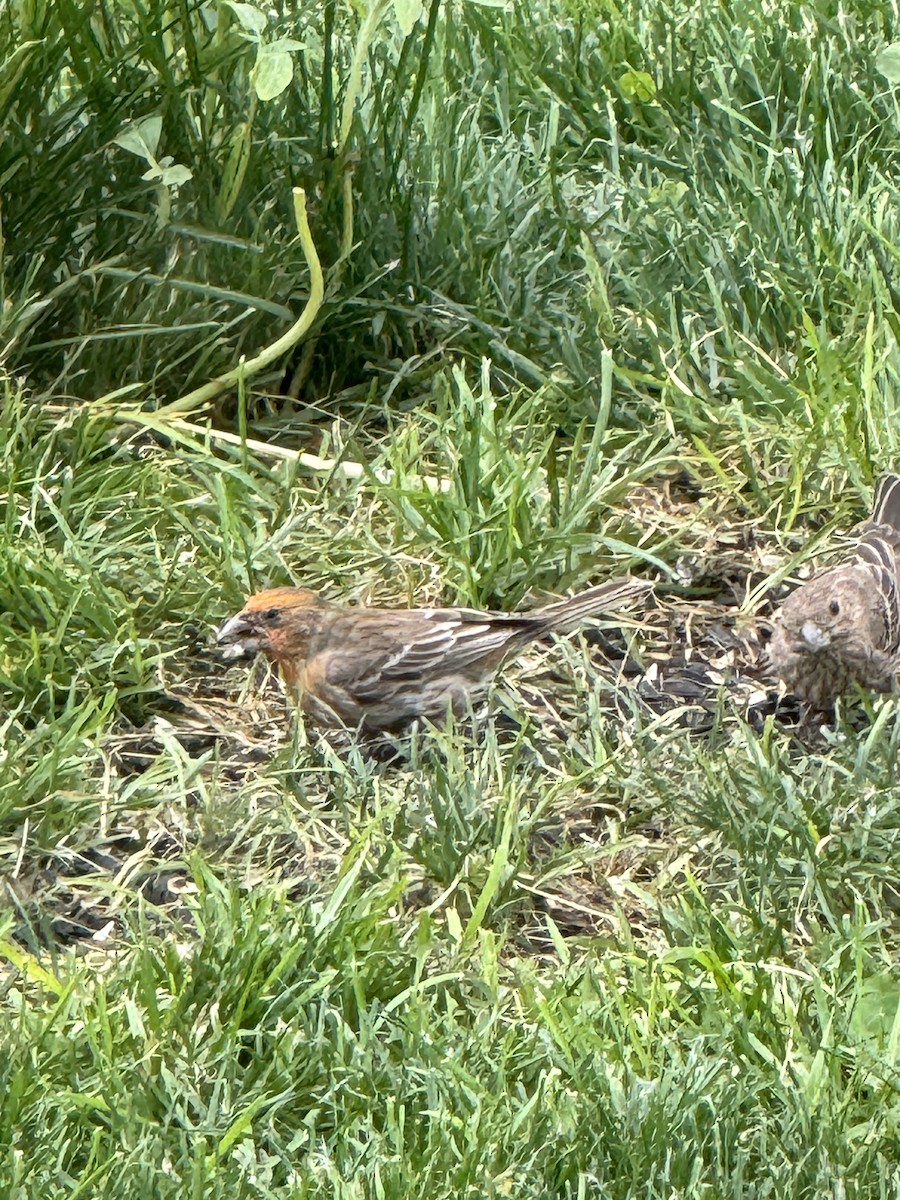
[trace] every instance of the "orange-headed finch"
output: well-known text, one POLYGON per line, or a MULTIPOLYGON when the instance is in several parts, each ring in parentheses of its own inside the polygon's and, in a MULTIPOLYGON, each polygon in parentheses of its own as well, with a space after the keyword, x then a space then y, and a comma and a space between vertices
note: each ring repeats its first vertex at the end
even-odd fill
POLYGON ((465 711, 468 698, 478 692, 503 661, 537 638, 647 594, 652 586, 637 579, 623 577, 570 597, 524 613, 487 612, 461 608, 383 609, 339 606, 320 599, 313 591, 285 587, 264 591, 249 598, 243 609, 220 628, 217 640, 234 648, 232 656, 259 651, 278 664, 287 686, 295 693, 305 714, 317 725, 358 729, 370 734, 399 731, 418 718, 440 720, 451 708, 457 715, 465 711))
POLYGON ((859 541, 851 554, 833 566, 814 575, 787 598, 776 620, 768 652, 775 671, 790 691, 814 709, 828 711, 837 697, 856 686, 879 691, 891 690, 897 676, 900 645, 900 603, 898 573, 900 566, 900 476, 888 475, 879 484, 872 516, 859 531, 859 541))

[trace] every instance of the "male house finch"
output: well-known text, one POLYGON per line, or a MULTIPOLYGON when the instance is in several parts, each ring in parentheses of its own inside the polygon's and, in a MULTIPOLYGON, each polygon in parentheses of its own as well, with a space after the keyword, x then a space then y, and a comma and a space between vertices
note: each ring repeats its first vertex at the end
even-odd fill
POLYGON ((646 594, 652 586, 634 578, 621 578, 525 613, 486 612, 463 608, 378 609, 339 606, 320 599, 313 591, 286 587, 267 590, 250 597, 242 610, 220 628, 216 639, 237 648, 232 654, 260 651, 277 664, 288 687, 297 694, 302 710, 313 722, 324 726, 358 728, 369 734, 399 731, 417 718, 440 720, 449 708, 458 715, 465 711, 467 698, 478 691, 506 658, 545 634, 646 594))
POLYGON ((836 697, 857 686, 880 691, 890 690, 900 667, 900 598, 898 594, 898 568, 900 564, 900 475, 888 475, 880 482, 872 516, 861 528, 855 551, 834 566, 816 574, 788 597, 777 618, 769 649, 771 664, 789 690, 817 710, 831 710, 836 697))

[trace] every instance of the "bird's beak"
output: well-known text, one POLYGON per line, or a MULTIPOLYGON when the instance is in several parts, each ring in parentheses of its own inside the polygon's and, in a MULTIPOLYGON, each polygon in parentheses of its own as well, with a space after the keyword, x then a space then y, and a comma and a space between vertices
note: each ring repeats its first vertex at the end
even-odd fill
POLYGON ((232 642, 252 633, 252 627, 249 619, 245 613, 238 613, 223 624, 217 632, 216 637, 217 642, 232 642))
POLYGON ((812 650, 820 650, 825 648, 830 644, 831 639, 828 633, 812 622, 807 622, 803 624, 800 632, 803 639, 812 650))
POLYGON ((246 654, 253 653, 258 649, 259 643, 256 630, 251 618, 243 612, 232 617, 221 626, 215 635, 217 643, 225 645, 224 658, 236 658, 246 654))

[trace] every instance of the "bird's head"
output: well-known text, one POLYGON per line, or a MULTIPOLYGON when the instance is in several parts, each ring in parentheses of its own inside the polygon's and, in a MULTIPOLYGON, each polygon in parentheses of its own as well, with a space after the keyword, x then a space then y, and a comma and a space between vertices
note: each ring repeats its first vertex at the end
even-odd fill
POLYGON ((790 595, 783 605, 779 620, 782 628, 796 648, 808 653, 817 653, 839 647, 848 643, 880 636, 880 629, 875 628, 879 613, 875 593, 875 580, 865 568, 843 565, 813 577, 790 595))
POLYGON ((305 658, 310 634, 315 625, 315 617, 325 606, 314 592, 304 589, 282 587, 262 591, 248 598, 242 610, 225 622, 217 632, 217 642, 225 647, 223 657, 233 659, 261 652, 285 666, 288 662, 305 658))

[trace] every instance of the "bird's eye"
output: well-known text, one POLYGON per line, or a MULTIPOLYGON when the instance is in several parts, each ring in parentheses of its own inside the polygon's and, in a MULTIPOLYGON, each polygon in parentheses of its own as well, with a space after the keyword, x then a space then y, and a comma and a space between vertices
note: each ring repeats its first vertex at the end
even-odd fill
POLYGON ((840 612, 840 605, 838 600, 834 599, 830 601, 829 607, 830 613, 836 617, 840 612))
POLYGON ((277 621, 280 615, 280 610, 277 608, 272 608, 265 610, 261 613, 261 619, 267 623, 273 623, 277 621))

